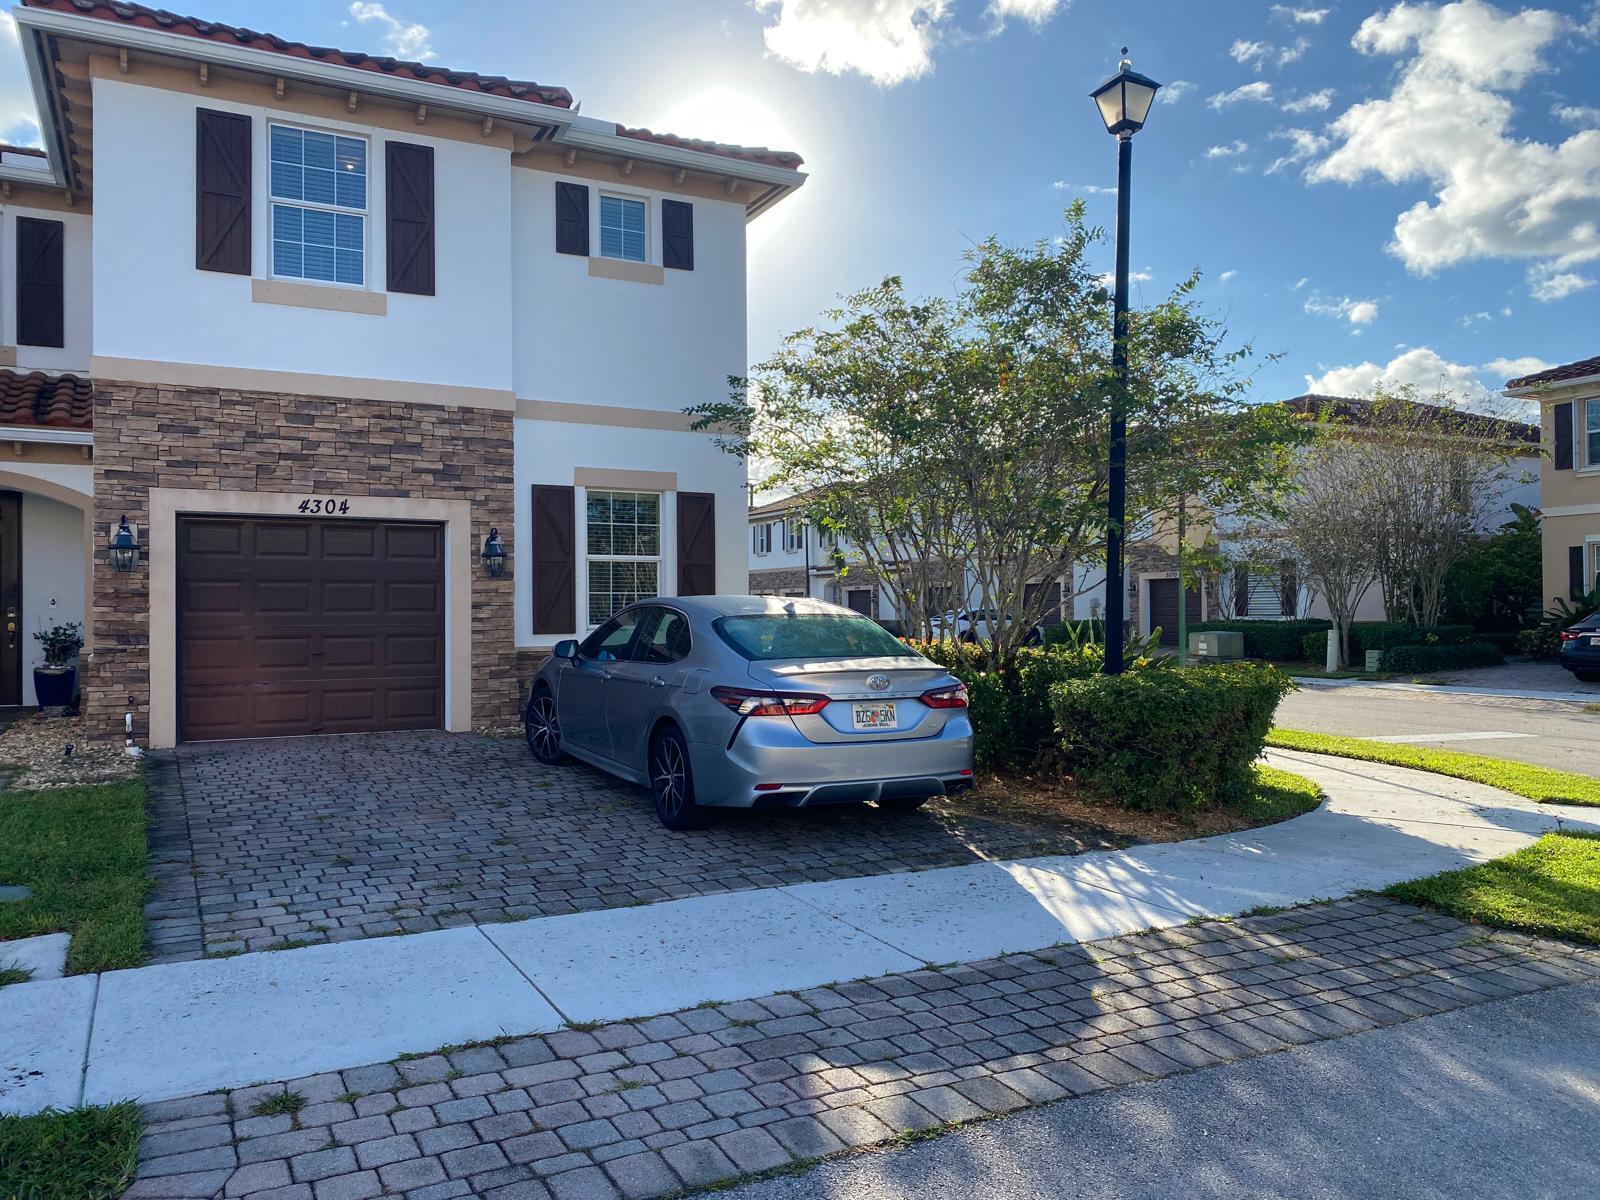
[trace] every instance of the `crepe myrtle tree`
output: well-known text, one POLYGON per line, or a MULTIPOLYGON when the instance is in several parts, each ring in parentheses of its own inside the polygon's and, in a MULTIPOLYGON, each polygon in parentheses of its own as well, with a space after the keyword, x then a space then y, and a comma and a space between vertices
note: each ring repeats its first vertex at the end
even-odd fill
MULTIPOLYGON (((1016 248, 991 238, 967 252, 967 269, 953 297, 911 298, 895 276, 846 298, 821 324, 794 332, 746 378, 733 379, 730 399, 689 409, 699 428, 717 428, 722 448, 758 465, 762 489, 802 495, 805 518, 835 535, 891 592, 913 635, 929 636, 941 587, 1000 617, 984 648, 994 668, 1007 666, 1050 604, 1049 589, 1028 584, 1080 576, 1072 568, 1104 557, 1113 323, 1106 284, 1089 259, 1103 232, 1086 226, 1081 202, 1068 209, 1063 236, 1016 248)), ((1264 409, 1244 404, 1251 349, 1225 347, 1226 331, 1196 308, 1193 277, 1156 306, 1131 313, 1128 343, 1128 512, 1149 513, 1170 509, 1180 495, 1211 505, 1252 503, 1264 477, 1278 470, 1283 423, 1264 409), (1195 431, 1225 428, 1232 436, 1205 439, 1205 471, 1196 470, 1195 431)))

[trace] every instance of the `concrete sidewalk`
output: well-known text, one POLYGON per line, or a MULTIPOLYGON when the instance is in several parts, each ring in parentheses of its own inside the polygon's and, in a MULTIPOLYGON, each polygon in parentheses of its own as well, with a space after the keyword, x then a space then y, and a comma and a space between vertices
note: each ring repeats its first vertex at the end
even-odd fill
POLYGON ((1392 767, 1276 751, 1268 761, 1314 778, 1331 798, 1317 812, 1249 833, 1166 845, 749 891, 575 915, 151 967, 13 986, 0 995, 0 1112, 134 1098, 152 1101, 353 1067, 445 1045, 684 1009, 708 1000, 732 1001, 825 984, 1177 925, 1196 915, 1225 915, 1351 893, 1505 854, 1558 827, 1600 830, 1600 811, 1537 805, 1479 785, 1392 767))
MULTIPOLYGON (((1587 703, 1600 699, 1600 688, 1590 686, 1587 690, 1496 687, 1473 683, 1449 684, 1424 684, 1355 679, 1332 679, 1313 677, 1291 677, 1295 683, 1304 688, 1333 689, 1354 688, 1439 694, 1443 695, 1492 697, 1566 703, 1587 703)), ((1585 686, 1574 681, 1573 688, 1581 689, 1585 686)))

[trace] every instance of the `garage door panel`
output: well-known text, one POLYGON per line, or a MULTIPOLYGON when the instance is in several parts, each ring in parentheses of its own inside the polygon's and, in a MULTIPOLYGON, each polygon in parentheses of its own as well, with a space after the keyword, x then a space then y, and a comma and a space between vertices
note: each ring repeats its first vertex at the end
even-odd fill
POLYGON ((443 541, 441 527, 396 523, 256 518, 183 518, 179 538, 179 734, 187 740, 441 727, 444 715, 443 541))

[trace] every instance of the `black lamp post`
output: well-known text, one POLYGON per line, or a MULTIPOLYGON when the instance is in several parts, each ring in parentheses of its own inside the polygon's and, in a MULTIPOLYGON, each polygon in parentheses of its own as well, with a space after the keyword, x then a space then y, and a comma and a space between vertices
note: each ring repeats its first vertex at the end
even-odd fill
POLYGON ((1124 557, 1127 362, 1126 345, 1128 300, 1131 138, 1143 126, 1160 84, 1132 70, 1124 46, 1118 72, 1091 93, 1108 131, 1118 139, 1118 195, 1115 267, 1113 367, 1115 376, 1110 417, 1106 586, 1106 647, 1104 673, 1120 674, 1124 667, 1124 557))
POLYGON ((491 529, 482 549, 481 558, 487 577, 496 578, 502 576, 507 556, 505 547, 496 527, 491 529))

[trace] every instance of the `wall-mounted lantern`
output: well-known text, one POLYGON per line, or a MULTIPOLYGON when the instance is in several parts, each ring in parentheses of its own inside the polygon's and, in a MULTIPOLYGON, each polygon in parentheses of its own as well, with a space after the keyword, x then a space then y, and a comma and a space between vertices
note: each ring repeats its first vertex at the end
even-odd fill
POLYGON ((503 574, 507 553, 497 528, 491 528, 483 547, 481 555, 483 565, 488 578, 498 578, 503 574))
POLYGON ((138 564, 140 549, 137 536, 123 514, 116 530, 109 535, 108 542, 108 556, 112 569, 120 573, 131 573, 138 564))

